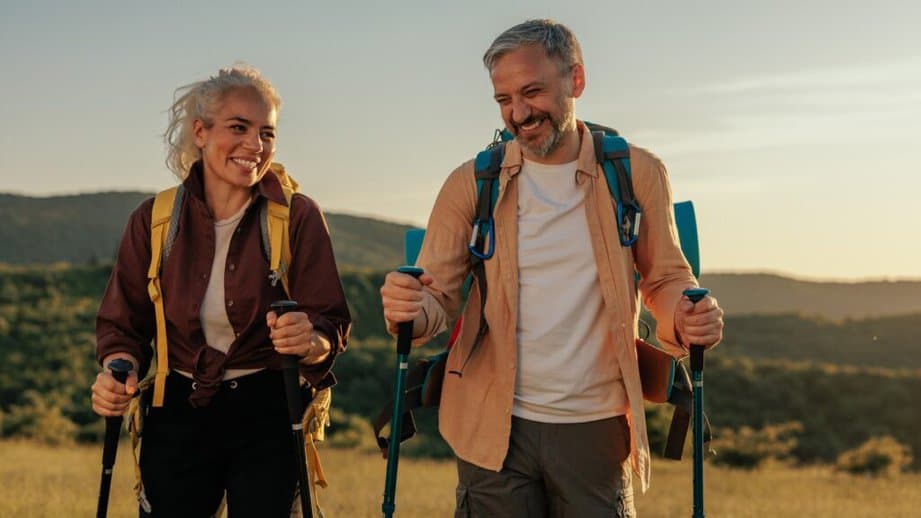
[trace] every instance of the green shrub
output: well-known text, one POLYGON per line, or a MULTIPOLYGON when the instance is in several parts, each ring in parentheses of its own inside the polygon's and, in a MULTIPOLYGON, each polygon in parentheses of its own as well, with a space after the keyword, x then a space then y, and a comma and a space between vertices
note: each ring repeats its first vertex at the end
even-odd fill
POLYGON ((25 394, 26 404, 14 406, 4 415, 2 432, 4 436, 23 436, 50 445, 64 445, 73 443, 78 429, 77 425, 64 416, 60 407, 49 403, 36 392, 30 390, 25 394))
POLYGON ((326 444, 335 448, 357 448, 367 451, 376 451, 377 447, 371 425, 359 416, 345 413, 334 405, 330 411, 330 426, 327 432, 326 444))
POLYGON ((741 427, 737 430, 721 430, 719 436, 712 441, 711 448, 716 450, 716 455, 711 461, 715 464, 746 469, 755 469, 770 461, 784 461, 790 458, 791 454, 797 443, 796 435, 804 429, 799 422, 791 422, 775 425, 769 425, 757 430, 746 426, 741 427))
POLYGON ((910 447, 899 442, 890 435, 871 438, 858 447, 844 452, 837 459, 836 466, 837 470, 855 474, 862 474, 876 476, 895 476, 906 470, 912 464, 912 453, 910 447))

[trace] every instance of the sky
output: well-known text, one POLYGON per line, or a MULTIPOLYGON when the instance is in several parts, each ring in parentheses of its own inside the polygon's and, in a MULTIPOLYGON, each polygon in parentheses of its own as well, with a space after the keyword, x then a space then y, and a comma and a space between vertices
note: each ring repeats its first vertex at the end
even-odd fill
POLYGON ((921 186, 921 80, 921 1, 702 1, 698 2, 544 1, 243 2, 111 1, 59 2, 0 0, 0 191, 40 196, 110 190, 159 190, 176 182, 164 165, 163 133, 174 90, 242 60, 260 69, 282 95, 276 157, 324 209, 425 226, 436 194, 448 173, 487 144, 501 122, 481 56, 493 39, 506 28, 530 18, 553 18, 571 27, 582 44, 587 78, 586 91, 576 104, 576 116, 617 128, 630 142, 655 152, 667 166, 675 200, 693 200, 697 211, 703 271, 765 271, 816 280, 921 279, 921 235, 918 199, 921 186))

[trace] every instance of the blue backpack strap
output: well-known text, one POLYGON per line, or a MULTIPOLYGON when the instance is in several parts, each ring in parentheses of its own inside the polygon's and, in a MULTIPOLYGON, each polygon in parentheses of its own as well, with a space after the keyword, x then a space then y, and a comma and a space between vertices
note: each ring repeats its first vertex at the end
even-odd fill
POLYGON ((584 123, 588 129, 592 132, 601 131, 606 135, 613 136, 620 136, 617 130, 610 127, 595 123, 584 120, 584 123))
POLYGON ((474 165, 477 190, 477 203, 471 238, 468 247, 471 257, 471 265, 472 275, 476 280, 480 297, 481 314, 477 334, 469 352, 460 369, 449 372, 462 377, 465 366, 479 345, 488 330, 488 324, 485 318, 485 306, 487 295, 487 286, 484 262, 492 257, 495 250, 495 233, 493 213, 498 197, 499 189, 499 175, 504 157, 505 145, 503 141, 494 143, 485 150, 478 153, 474 165))
POLYGON ((489 260, 493 255, 495 242, 493 212, 498 196, 499 186, 498 179, 504 155, 505 146, 501 143, 478 153, 474 164, 477 195, 476 213, 473 222, 473 230, 468 248, 472 256, 480 260, 489 260))
POLYGON ((673 205, 676 226, 682 251, 695 277, 700 277, 700 257, 699 244, 694 206, 689 199, 688 201, 676 202, 673 205))
POLYGON ((611 195, 615 203, 615 208, 619 239, 622 246, 629 247, 635 243, 638 236, 641 217, 642 212, 635 198, 632 183, 629 150, 626 140, 621 137, 607 134, 602 131, 592 131, 597 162, 602 166, 611 195))

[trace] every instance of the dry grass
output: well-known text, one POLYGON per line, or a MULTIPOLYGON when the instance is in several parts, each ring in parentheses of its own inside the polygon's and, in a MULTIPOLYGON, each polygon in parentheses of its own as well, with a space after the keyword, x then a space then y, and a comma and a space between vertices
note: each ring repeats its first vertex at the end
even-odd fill
MULTIPOLYGON (((915 517, 921 506, 921 475, 915 474, 889 479, 873 479, 833 473, 825 468, 804 469, 770 468, 755 472, 736 471, 707 466, 706 508, 708 517, 766 517, 789 516, 828 517, 915 517)), ((93 516, 98 492, 100 449, 86 447, 54 448, 23 442, 0 442, 0 517, 93 516)), ((324 449, 323 462, 332 486, 321 492, 321 501, 328 517, 378 517, 380 512, 385 463, 379 455, 353 451, 324 449)), ((413 461, 404 458, 401 462, 396 507, 398 516, 434 518, 452 515, 455 475, 453 464, 449 462, 413 461)), ((651 490, 645 495, 637 497, 637 507, 642 518, 689 516, 691 505, 690 462, 656 461, 651 490)), ((133 497, 133 470, 127 445, 123 444, 119 454, 109 513, 113 518, 137 515, 133 497)))

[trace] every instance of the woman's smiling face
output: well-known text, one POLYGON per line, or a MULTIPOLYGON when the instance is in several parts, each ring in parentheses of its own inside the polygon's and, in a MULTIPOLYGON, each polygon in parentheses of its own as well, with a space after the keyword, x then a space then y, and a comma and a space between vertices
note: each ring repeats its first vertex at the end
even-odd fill
POLYGON ((235 187, 248 189, 257 183, 269 168, 275 152, 277 109, 263 98, 255 89, 244 88, 228 92, 220 102, 218 109, 211 118, 210 127, 201 120, 194 120, 193 125, 196 146, 201 150, 205 177, 208 182, 217 181, 235 187))

